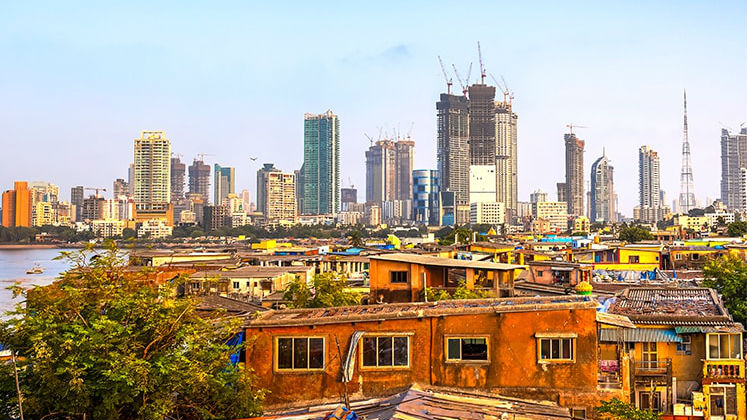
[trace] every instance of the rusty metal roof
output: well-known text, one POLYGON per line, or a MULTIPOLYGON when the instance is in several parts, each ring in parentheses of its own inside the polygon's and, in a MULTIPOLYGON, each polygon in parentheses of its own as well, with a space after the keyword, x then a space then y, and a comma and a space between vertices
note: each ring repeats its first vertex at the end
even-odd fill
POLYGON ((615 298, 615 302, 610 305, 609 312, 627 316, 635 323, 677 325, 723 325, 733 323, 732 319, 715 290, 706 288, 676 288, 636 287, 626 289, 621 295, 615 298))
POLYGON ((462 260, 432 256, 401 253, 395 253, 393 254, 386 254, 371 256, 370 260, 378 260, 419 264, 423 265, 438 266, 452 268, 468 268, 492 270, 499 270, 506 271, 525 268, 525 266, 519 265, 497 263, 482 261, 462 260))
POLYGON ((487 313, 500 313, 580 309, 596 309, 599 305, 595 300, 587 296, 553 296, 551 297, 520 297, 489 299, 447 300, 435 302, 423 302, 351 306, 324 308, 298 309, 268 311, 253 317, 248 317, 245 326, 249 328, 268 326, 314 325, 398 319, 412 319, 451 315, 465 315, 487 313))

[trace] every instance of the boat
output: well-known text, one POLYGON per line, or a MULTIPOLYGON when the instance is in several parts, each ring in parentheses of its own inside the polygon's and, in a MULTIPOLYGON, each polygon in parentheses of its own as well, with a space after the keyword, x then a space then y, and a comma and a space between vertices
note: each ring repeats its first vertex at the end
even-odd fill
POLYGON ((42 274, 44 271, 43 266, 42 268, 39 264, 35 264, 32 268, 27 270, 26 273, 27 274, 42 274))

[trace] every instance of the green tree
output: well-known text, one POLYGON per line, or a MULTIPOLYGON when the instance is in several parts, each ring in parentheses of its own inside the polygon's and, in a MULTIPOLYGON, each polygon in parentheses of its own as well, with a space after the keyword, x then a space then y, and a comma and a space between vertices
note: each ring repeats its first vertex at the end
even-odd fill
POLYGON ((364 246, 364 242, 363 238, 364 238, 365 231, 359 228, 355 228, 348 232, 348 238, 350 242, 353 247, 360 248, 364 246))
POLYGON ((600 406, 596 407, 596 411, 602 419, 609 420, 658 420, 661 418, 661 414, 650 410, 644 410, 636 408, 635 405, 623 402, 617 398, 610 399, 612 400, 601 402, 600 406))
POLYGON ((725 305, 735 320, 744 324, 747 320, 747 263, 737 256, 732 255, 728 255, 707 262, 703 270, 704 277, 703 286, 714 288, 723 297, 725 305))
POLYGON ((645 229, 638 226, 632 226, 630 227, 624 227, 619 231, 618 235, 618 239, 626 242, 633 243, 640 242, 644 240, 650 240, 654 238, 649 231, 645 229))
MULTIPOLYGON (((240 349, 225 343, 239 328, 239 321, 227 318, 212 322, 197 315, 194 299, 174 297, 182 279, 157 286, 149 281, 148 272, 134 273, 128 269, 122 253, 111 244, 95 253, 91 248, 62 254, 73 267, 51 286, 23 289, 16 285, 14 292, 23 295, 26 305, 18 305, 0 325, 0 340, 19 355, 19 378, 25 415, 34 418, 59 419, 158 419, 171 418, 194 419, 247 417, 259 413, 264 392, 255 388, 253 375, 239 366, 231 365, 229 357, 240 349)), ((17 406, 15 396, 6 391, 15 387, 12 374, 0 374, 0 415, 13 416, 17 406)))
POLYGON ((136 232, 134 229, 130 228, 124 228, 122 233, 122 237, 123 239, 127 239, 136 238, 137 236, 136 232))
POLYGON ((323 273, 314 275, 311 285, 299 277, 287 285, 284 291, 284 300, 288 301, 291 308, 310 308, 344 306, 359 305, 361 296, 357 293, 348 290, 346 278, 336 273, 323 273))
POLYGON ((741 221, 737 221, 730 223, 727 227, 727 235, 731 237, 740 237, 747 234, 747 222, 741 221))

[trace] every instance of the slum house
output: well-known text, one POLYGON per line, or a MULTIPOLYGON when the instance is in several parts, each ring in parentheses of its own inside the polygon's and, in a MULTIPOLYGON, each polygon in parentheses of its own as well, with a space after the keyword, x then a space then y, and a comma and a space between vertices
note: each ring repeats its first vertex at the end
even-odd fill
MULTIPOLYGON (((247 350, 246 363, 257 376, 257 386, 270 390, 266 400, 267 409, 336 401, 347 392, 352 399, 375 398, 406 390, 414 384, 462 389, 476 389, 525 398, 552 401, 583 414, 603 400, 624 396, 620 390, 598 388, 597 301, 583 296, 545 297, 463 300, 271 311, 247 318, 245 336, 254 344, 247 350)), ((625 318, 611 316, 613 325, 623 318, 625 326, 633 325, 625 318)))
POLYGON ((621 245, 623 246, 605 247, 573 250, 572 254, 571 261, 581 263, 593 264, 594 270, 617 271, 651 271, 655 269, 661 269, 661 256, 663 249, 663 245, 621 245))
POLYGON ((530 282, 546 284, 557 284, 567 286, 574 286, 583 281, 591 282, 593 265, 589 264, 550 260, 543 261, 531 261, 527 263, 528 269, 528 275, 526 280, 530 282))
POLYGON ((223 252, 219 251, 213 252, 207 251, 185 250, 172 250, 165 249, 161 250, 133 250, 129 255, 129 265, 138 266, 158 267, 163 265, 184 264, 193 264, 212 263, 218 261, 226 263, 236 263, 232 252, 223 252))
POLYGON ((423 300, 422 295, 426 287, 436 290, 454 291, 463 281, 468 289, 489 291, 496 297, 506 297, 513 296, 513 287, 516 271, 524 270, 524 266, 480 261, 461 260, 413 254, 396 253, 370 256, 370 300, 378 302, 417 302, 423 300))
POLYGON ((685 289, 641 287, 627 289, 607 304, 609 313, 626 316, 636 324, 636 329, 600 330, 601 366, 611 368, 618 366, 621 355, 627 355, 632 362, 631 399, 640 408, 678 415, 693 415, 718 420, 745 419, 745 366, 742 347, 742 326, 734 322, 715 291, 707 288, 693 288, 685 289))
POLYGON ((706 263, 709 261, 729 254, 729 250, 722 247, 696 246, 670 246, 663 256, 663 268, 667 270, 702 270, 706 263))
POLYGON ((267 297, 278 292, 282 292, 288 284, 297 278, 307 282, 311 280, 313 273, 313 268, 304 266, 271 267, 246 266, 232 270, 214 270, 197 272, 191 275, 185 293, 193 295, 216 295, 230 297, 243 300, 249 300, 262 303, 263 306, 272 306, 273 300, 267 297))

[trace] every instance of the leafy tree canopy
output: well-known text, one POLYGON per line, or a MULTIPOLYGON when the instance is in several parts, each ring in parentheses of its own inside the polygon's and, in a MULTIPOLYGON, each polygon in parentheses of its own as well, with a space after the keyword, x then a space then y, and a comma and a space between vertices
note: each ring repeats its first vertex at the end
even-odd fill
MULTIPOLYGON (((225 343, 238 329, 238 320, 223 318, 211 322, 197 315, 195 301, 188 298, 175 298, 181 280, 156 286, 149 281, 147 272, 135 273, 129 270, 120 251, 111 245, 95 254, 91 248, 62 254, 73 266, 53 285, 25 290, 16 285, 14 292, 25 297, 26 306, 18 305, 0 325, 0 340, 17 353, 24 414, 33 418, 62 419, 76 418, 97 419, 201 419, 246 417, 259 413, 264 391, 255 389, 253 376, 238 366, 231 365, 229 357, 239 349, 225 343)), ((14 378, 4 363, 0 375, 0 415, 15 417, 17 406, 14 378)))
POLYGON ((601 418, 607 420, 658 420, 662 417, 660 414, 651 410, 644 410, 636 408, 633 404, 626 403, 616 398, 614 398, 608 401, 604 401, 595 409, 601 418))
POLYGON ((288 301, 291 308, 311 308, 359 305, 361 297, 358 293, 348 290, 347 285, 347 279, 343 276, 331 272, 314 275, 311 285, 299 277, 287 285, 284 294, 284 300, 288 301))
POLYGON ((737 221, 730 223, 727 227, 727 235, 731 237, 740 237, 747 234, 747 222, 741 221, 737 221))
POLYGON ((646 229, 636 226, 631 226, 629 227, 624 227, 619 231, 618 235, 618 239, 626 242, 633 243, 640 242, 644 240, 649 240, 654 239, 650 232, 646 229))
POLYGON ((747 322, 747 263, 737 256, 729 255, 714 260, 708 261, 704 267, 703 272, 705 279, 703 282, 703 286, 716 289, 718 293, 722 295, 725 305, 732 315, 735 321, 743 323, 747 322))

